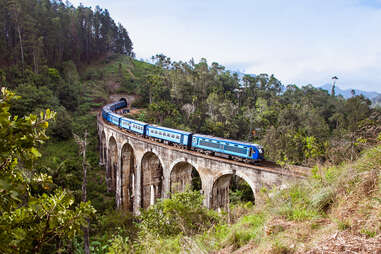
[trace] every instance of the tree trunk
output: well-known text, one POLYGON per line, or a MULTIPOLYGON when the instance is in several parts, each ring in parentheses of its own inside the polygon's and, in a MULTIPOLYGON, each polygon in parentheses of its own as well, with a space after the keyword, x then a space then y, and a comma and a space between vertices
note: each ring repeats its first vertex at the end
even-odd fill
MULTIPOLYGON (((74 134, 75 139, 78 144, 79 144, 83 158, 82 164, 83 170, 82 194, 82 202, 86 202, 87 200, 87 165, 86 158, 87 140, 87 136, 88 134, 86 129, 85 131, 83 140, 76 135, 74 134)), ((89 246, 89 228, 90 222, 88 218, 85 220, 87 221, 87 225, 86 226, 82 226, 82 230, 84 235, 84 252, 85 254, 89 254, 90 253, 89 246)))
POLYGON ((20 45, 21 54, 22 70, 24 74, 24 53, 21 34, 20 27, 20 26, 18 23, 17 28, 19 37, 20 45))

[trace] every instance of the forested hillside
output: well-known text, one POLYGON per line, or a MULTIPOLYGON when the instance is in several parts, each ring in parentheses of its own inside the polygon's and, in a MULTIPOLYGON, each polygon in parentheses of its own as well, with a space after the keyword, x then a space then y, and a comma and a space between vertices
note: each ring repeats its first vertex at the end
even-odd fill
POLYGON ((289 253, 314 247, 312 241, 308 242, 307 235, 311 232, 317 236, 326 225, 372 238, 380 233, 379 221, 375 218, 380 208, 378 199, 379 187, 381 112, 379 107, 372 108, 369 100, 360 95, 347 99, 307 85, 302 87, 283 84, 273 75, 263 74, 240 77, 217 63, 208 63, 206 59, 175 62, 163 55, 152 56, 152 64, 136 60, 127 30, 111 18, 107 10, 80 6, 76 8, 69 3, 46 0, 0 0, 0 85, 3 89, 0 98, 0 253, 83 253, 86 240, 82 231, 90 225, 90 250, 94 253, 142 253, 162 251, 176 253, 192 249, 196 254, 221 250, 231 252, 247 244, 274 253, 289 253), (266 158, 282 165, 295 164, 313 166, 325 163, 327 167, 314 167, 312 179, 284 190, 264 190, 255 206, 251 203, 242 203, 238 192, 231 192, 231 215, 208 210, 202 206, 203 195, 196 191, 175 194, 171 199, 161 201, 138 217, 115 209, 114 195, 106 190, 104 167, 99 166, 96 114, 111 98, 129 94, 136 99, 130 116, 150 123, 222 137, 259 143, 265 147, 266 158), (370 218, 362 228, 346 214, 336 220, 331 219, 345 210, 346 192, 360 200, 364 196, 373 202, 365 211, 370 218), (79 142, 73 138, 73 133, 82 138, 86 130, 88 134, 86 160, 82 165, 79 142), (305 222, 312 230, 303 233, 302 244, 284 236, 296 232, 305 222), (87 166, 87 202, 83 202, 82 194, 83 166, 87 166), (367 150, 360 161, 347 167, 335 167, 335 165, 357 159, 367 150), (352 192, 353 186, 362 183, 359 192, 352 192), (303 242, 310 244, 303 249, 303 242))
POLYGON ((146 75, 144 82, 138 83, 127 73, 122 87, 126 92, 136 93, 142 97, 140 103, 148 108, 139 116, 140 120, 211 135, 259 143, 265 147, 267 159, 273 160, 281 163, 312 165, 317 162, 323 162, 338 163, 346 159, 355 159, 364 147, 373 143, 380 129, 381 117, 381 110, 370 107, 370 100, 362 96, 357 96, 347 99, 340 96, 330 96, 327 91, 315 88, 310 85, 299 87, 290 84, 285 87, 274 75, 262 74, 254 76, 246 75, 241 79, 234 73, 228 71, 216 62, 209 65, 204 58, 198 63, 192 60, 188 62, 173 62, 167 57, 160 54, 152 58, 155 65, 154 70, 146 75))
POLYGON ((46 71, 46 66, 53 67, 60 67, 63 62, 71 60, 76 64, 92 61, 107 53, 111 52, 129 55, 133 55, 132 48, 132 43, 125 28, 120 24, 115 24, 108 11, 98 7, 94 10, 82 5, 75 9, 70 3, 65 4, 61 1, 39 0, 0 0, 0 52, 1 58, 0 66, 17 66, 17 70, 6 75, 11 77, 16 76, 23 78, 32 75, 30 71, 36 74, 46 71))
MULTIPOLYGON (((133 56, 132 43, 125 28, 121 24, 116 24, 107 11, 99 8, 93 10, 83 6, 76 8, 69 4, 61 1, 37 0, 0 0, 0 84, 2 91, 0 98, 0 224, 0 253, 71 253, 75 251, 83 251, 84 238, 81 232, 87 225, 87 220, 101 222, 91 229, 107 225, 102 220, 107 208, 112 213, 114 201, 111 193, 107 193, 103 180, 103 171, 98 165, 95 115, 91 111, 96 110, 107 101, 107 92, 100 86, 102 96, 101 101, 96 102, 97 97, 92 95, 98 88, 86 82, 92 78, 92 74, 84 72, 88 65, 103 61, 114 54, 133 56), (87 202, 81 202, 82 167, 77 145, 73 137, 74 132, 82 138, 86 129, 89 133, 87 140, 87 160, 85 164, 89 165, 87 202)), ((105 236, 106 229, 96 229, 105 236)))

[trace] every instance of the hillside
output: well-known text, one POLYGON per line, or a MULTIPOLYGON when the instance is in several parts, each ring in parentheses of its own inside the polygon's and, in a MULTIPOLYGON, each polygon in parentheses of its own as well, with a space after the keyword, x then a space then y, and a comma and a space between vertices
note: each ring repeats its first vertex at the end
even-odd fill
MULTIPOLYGON (((336 95, 340 95, 347 99, 353 96, 352 91, 353 90, 355 93, 355 95, 362 95, 372 100, 381 95, 380 93, 375 92, 365 91, 357 89, 347 89, 344 90, 337 86, 335 86, 335 93, 336 95)), ((331 93, 332 85, 327 83, 327 84, 317 87, 328 91, 328 93, 331 93)))
MULTIPOLYGON (((250 203, 231 205, 231 212, 230 217, 233 223, 227 223, 226 217, 230 215, 224 213, 219 215, 226 218, 215 222, 206 230, 194 235, 187 233, 187 228, 183 233, 172 235, 165 233, 154 226, 143 226, 142 233, 143 237, 137 239, 133 245, 126 242, 114 241, 113 250, 126 250, 122 253, 136 252, 141 253, 159 253, 165 249, 165 253, 218 253, 222 254, 265 253, 381 253, 381 144, 371 148, 367 149, 357 161, 336 166, 315 167, 314 175, 309 179, 292 183, 288 187, 281 190, 279 188, 265 189, 258 193, 255 206, 250 203)), ((172 207, 177 201, 165 202, 153 205, 148 214, 153 220, 157 213, 161 213, 161 217, 175 216, 179 210, 172 207)), ((192 220, 195 203, 182 214, 192 220)), ((162 222, 158 221, 156 226, 164 227, 171 226, 170 222, 162 222)), ((177 217, 177 223, 181 223, 181 219, 177 217)), ((186 200, 184 206, 189 205, 186 200)))
MULTIPOLYGON (((157 204, 145 215, 139 219, 142 225, 135 229, 138 233, 137 237, 120 233, 112 238, 112 244, 109 249, 117 253, 129 252, 146 253, 156 253, 165 249, 167 253, 189 252, 194 253, 318 253, 330 251, 336 253, 351 251, 365 253, 380 251, 381 227, 380 175, 381 163, 381 145, 376 145, 372 149, 368 143, 359 160, 345 163, 341 166, 316 166, 312 177, 302 182, 294 183, 285 189, 263 189, 256 197, 256 204, 246 203, 236 203, 231 206, 231 224, 227 223, 227 213, 213 214, 213 211, 203 211, 196 203, 189 204, 189 213, 183 211, 173 227, 185 227, 180 223, 182 216, 191 218, 197 214, 204 216, 200 230, 192 233, 187 228, 179 229, 181 233, 169 236, 156 228, 152 228, 143 221, 149 222, 157 216, 156 212, 167 207, 167 212, 173 217, 179 203, 175 200, 157 204)), ((95 101, 104 100, 104 104, 108 99, 104 95, 118 96, 124 94, 139 94, 138 87, 144 85, 144 77, 155 71, 155 66, 124 57, 112 56, 103 61, 84 70, 83 76, 96 75, 104 77, 85 81, 89 88, 89 94, 96 86, 103 91, 89 96, 95 101)), ((161 227, 169 226, 164 223, 161 227)), ((380 143, 380 136, 376 142, 380 143)))
POLYGON ((262 202, 246 215, 239 219, 238 223, 233 225, 223 242, 228 254, 232 249, 237 249, 234 253, 346 253, 350 252, 361 253, 381 253, 381 247, 381 145, 367 150, 357 161, 340 166, 322 167, 315 167, 315 172, 313 177, 303 182, 295 183, 283 190, 274 189, 269 191, 265 191, 261 194, 262 202), (250 218, 253 219, 256 215, 265 217, 260 225, 250 225, 250 218), (257 230, 254 236, 247 227, 257 230), (244 246, 242 242, 250 242, 244 246))

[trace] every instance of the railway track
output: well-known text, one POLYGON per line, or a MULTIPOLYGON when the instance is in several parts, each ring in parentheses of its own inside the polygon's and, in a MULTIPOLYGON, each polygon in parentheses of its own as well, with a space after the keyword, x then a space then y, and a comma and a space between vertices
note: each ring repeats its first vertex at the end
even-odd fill
POLYGON ((111 128, 118 132, 122 133, 130 137, 143 142, 166 148, 167 149, 174 150, 185 153, 208 159, 222 162, 239 166, 243 166, 247 168, 251 168, 255 170, 259 170, 271 172, 276 173, 282 175, 291 176, 299 178, 304 178, 311 174, 310 173, 311 169, 306 167, 290 165, 286 167, 281 167, 275 163, 270 161, 263 161, 253 164, 246 163, 228 159, 222 157, 214 156, 209 155, 191 150, 184 149, 174 146, 154 141, 132 133, 118 127, 112 124, 105 121, 102 117, 101 111, 97 115, 97 121, 103 125, 106 125, 111 128))

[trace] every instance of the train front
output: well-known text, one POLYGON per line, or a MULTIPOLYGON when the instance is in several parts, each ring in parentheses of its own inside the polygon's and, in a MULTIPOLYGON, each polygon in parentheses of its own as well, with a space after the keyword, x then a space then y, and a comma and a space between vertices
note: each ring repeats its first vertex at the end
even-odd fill
POLYGON ((262 146, 257 144, 255 144, 251 147, 254 152, 252 153, 251 158, 251 159, 260 161, 263 160, 264 160, 264 150, 262 146))

